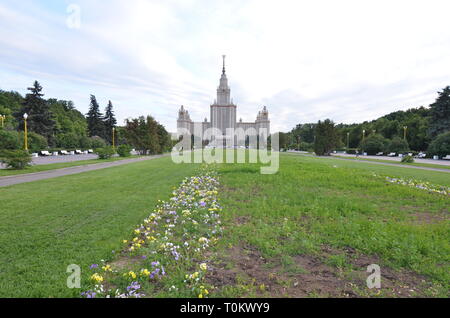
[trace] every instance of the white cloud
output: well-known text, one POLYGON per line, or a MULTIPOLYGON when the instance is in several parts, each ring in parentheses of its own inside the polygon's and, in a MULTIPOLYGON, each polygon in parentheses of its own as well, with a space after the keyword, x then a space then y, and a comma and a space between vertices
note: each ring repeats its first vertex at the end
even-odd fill
POLYGON ((234 99, 238 106, 238 116, 252 121, 263 104, 269 107, 273 129, 287 131, 300 122, 308 122, 330 117, 336 121, 353 122, 373 119, 389 112, 432 103, 436 91, 449 84, 450 52, 450 30, 447 16, 450 8, 449 1, 360 1, 354 0, 330 1, 194 1, 153 1, 137 0, 126 2, 117 0, 105 2, 81 0, 77 2, 82 9, 81 29, 66 28, 66 6, 50 1, 7 1, 0 5, 0 30, 7 30, 0 37, 0 69, 5 76, 0 76, 0 88, 23 91, 35 79, 42 80, 47 96, 74 100, 79 109, 86 113, 90 94, 95 94, 104 105, 109 98, 115 105, 119 119, 151 113, 171 130, 175 130, 177 110, 181 104, 186 105, 195 121, 209 115, 209 104, 213 101, 220 74, 220 55, 227 54, 227 71, 234 99))

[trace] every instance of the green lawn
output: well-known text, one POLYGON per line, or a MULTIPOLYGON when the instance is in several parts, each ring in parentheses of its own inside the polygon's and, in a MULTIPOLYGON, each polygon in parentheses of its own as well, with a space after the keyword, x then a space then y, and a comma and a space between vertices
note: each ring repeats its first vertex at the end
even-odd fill
MULTIPOLYGON (((361 259, 370 259, 384 270, 399 278, 393 284, 414 288, 414 293, 406 289, 406 294, 416 295, 448 296, 450 277, 450 246, 449 197, 399 185, 388 184, 381 178, 374 177, 373 172, 382 175, 421 179, 437 184, 450 186, 450 174, 369 164, 342 160, 283 154, 281 158, 280 169, 278 175, 260 175, 258 168, 241 165, 226 165, 219 169, 223 189, 224 223, 229 224, 217 251, 217 267, 226 264, 221 275, 237 275, 236 284, 232 286, 221 286, 218 296, 252 296, 263 295, 294 296, 297 290, 291 286, 297 280, 301 290, 302 281, 314 278, 314 268, 327 265, 341 277, 353 283, 349 288, 358 295, 366 296, 365 279, 351 280, 352 275, 367 269, 360 267, 361 259), (278 280, 276 284, 268 278, 274 273, 278 280), (265 293, 260 292, 270 284, 272 289, 265 293), (422 279, 426 280, 428 285, 422 288, 422 279), (282 286, 287 292, 277 292, 282 286), (313 260, 318 263, 307 268, 313 260)), ((299 296, 339 296, 321 284, 322 277, 317 277, 316 290, 304 290, 299 296)), ((380 295, 391 295, 388 290, 384 289, 380 295)))
MULTIPOLYGON (((69 264, 78 264, 85 270, 91 263, 112 257, 112 250, 121 250, 123 237, 128 235, 131 229, 148 215, 158 200, 168 198, 173 187, 185 177, 193 174, 196 165, 174 165, 169 158, 161 158, 117 167, 8 187, 0 189, 0 297, 64 297, 79 296, 80 290, 71 290, 66 287, 66 269, 69 264)), ((83 279, 87 279, 88 272, 83 271, 83 279)))
POLYGON ((49 164, 39 165, 34 165, 22 170, 4 169, 0 169, 0 177, 5 176, 9 176, 23 174, 34 173, 38 172, 58 169, 70 167, 101 163, 108 162, 116 161, 133 158, 137 158, 140 156, 133 156, 125 158, 121 157, 116 157, 104 160, 94 159, 85 160, 72 162, 65 162, 49 164))
MULTIPOLYGON (((365 287, 365 261, 381 265, 382 274, 388 274, 380 295, 392 296, 392 289, 396 296, 448 296, 450 277, 450 244, 449 197, 399 185, 390 184, 374 174, 417 179, 450 187, 450 174, 326 158, 282 154, 278 175, 260 175, 259 164, 218 164, 221 187, 220 196, 224 234, 208 256, 208 266, 215 269, 206 283, 211 297, 274 296, 307 297, 344 296, 336 292, 341 288, 351 295, 360 296, 375 295, 365 287), (364 277, 354 276, 362 271, 364 277)), ((151 212, 159 199, 167 201, 173 188, 185 177, 196 173, 197 165, 176 165, 168 157, 106 169, 8 187, 0 189, 0 297, 77 297, 80 291, 67 289, 65 269, 70 264, 80 264, 83 269, 83 280, 88 280, 88 266, 103 259, 114 261, 112 250, 118 252, 124 246, 122 242, 151 212)), ((169 275, 174 285, 178 277, 169 275)))

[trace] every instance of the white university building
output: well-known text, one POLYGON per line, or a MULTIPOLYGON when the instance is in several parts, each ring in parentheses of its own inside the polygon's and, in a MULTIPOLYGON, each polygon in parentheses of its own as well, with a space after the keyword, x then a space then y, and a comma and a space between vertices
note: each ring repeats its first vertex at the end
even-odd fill
POLYGON ((250 136, 259 136, 260 142, 270 136, 270 123, 268 111, 265 105, 258 113, 254 122, 243 122, 241 118, 238 122, 237 119, 237 106, 230 97, 231 92, 226 75, 225 66, 225 56, 223 56, 223 68, 219 86, 217 89, 217 98, 210 107, 210 121, 205 118, 204 122, 193 122, 190 117, 188 110, 181 106, 178 116, 177 125, 177 132, 178 136, 194 135, 194 138, 201 138, 203 145, 207 144, 214 147, 223 146, 230 147, 248 144, 250 136))

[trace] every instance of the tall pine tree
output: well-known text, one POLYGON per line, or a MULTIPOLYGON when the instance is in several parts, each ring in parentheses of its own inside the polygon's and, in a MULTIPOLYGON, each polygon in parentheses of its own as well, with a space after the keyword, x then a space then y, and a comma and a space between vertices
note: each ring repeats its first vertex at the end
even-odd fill
POLYGON ((439 95, 435 103, 431 104, 430 107, 429 135, 433 138, 440 134, 450 131, 450 86, 448 86, 441 91, 443 92, 439 92, 439 95))
POLYGON ((112 130, 115 126, 117 123, 113 110, 113 106, 111 101, 109 101, 108 105, 105 110, 104 124, 106 131, 106 140, 110 143, 112 143, 112 130))
POLYGON ((90 107, 86 117, 88 125, 89 135, 90 137, 97 136, 104 138, 105 136, 105 126, 103 120, 103 116, 101 112, 100 113, 100 108, 95 96, 91 94, 90 101, 90 107))
POLYGON ((28 114, 27 125, 28 130, 44 136, 50 145, 53 145, 53 135, 55 124, 49 105, 46 100, 42 98, 45 94, 42 94, 42 87, 38 81, 34 81, 33 86, 27 89, 32 93, 27 93, 20 111, 14 114, 19 123, 19 130, 23 130, 24 126, 23 121, 24 112, 28 114))

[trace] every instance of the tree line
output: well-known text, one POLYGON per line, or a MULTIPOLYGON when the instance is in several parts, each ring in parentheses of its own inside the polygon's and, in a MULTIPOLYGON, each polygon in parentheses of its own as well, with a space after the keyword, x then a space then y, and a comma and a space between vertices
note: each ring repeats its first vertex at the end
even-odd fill
POLYGON ((19 93, 0 90, 0 115, 4 116, 3 123, 0 127, 0 149, 14 150, 23 148, 24 136, 24 113, 28 114, 27 120, 29 149, 34 152, 48 149, 52 150, 65 149, 92 149, 105 147, 113 144, 113 128, 115 139, 114 145, 128 144, 143 154, 149 154, 160 153, 171 149, 172 143, 169 134, 162 125, 150 116, 127 120, 124 126, 118 126, 113 107, 113 103, 109 101, 103 114, 95 95, 91 95, 88 113, 85 115, 76 109, 72 101, 58 100, 53 98, 44 99, 43 88, 39 82, 35 81, 32 86, 26 90, 30 91, 24 97, 19 93))
POLYGON ((314 123, 299 124, 288 133, 280 133, 280 147, 287 149, 294 149, 306 151, 314 151, 319 154, 328 154, 335 150, 353 153, 365 151, 369 154, 385 153, 389 152, 402 153, 410 151, 417 152, 426 152, 430 155, 444 156, 450 153, 450 86, 448 86, 438 93, 438 98, 428 107, 411 108, 405 111, 397 111, 381 117, 375 120, 356 124, 335 124, 332 120, 328 119, 314 123))

